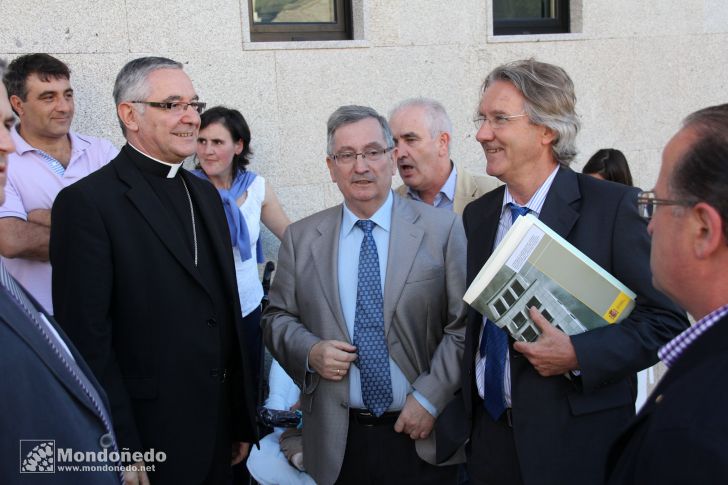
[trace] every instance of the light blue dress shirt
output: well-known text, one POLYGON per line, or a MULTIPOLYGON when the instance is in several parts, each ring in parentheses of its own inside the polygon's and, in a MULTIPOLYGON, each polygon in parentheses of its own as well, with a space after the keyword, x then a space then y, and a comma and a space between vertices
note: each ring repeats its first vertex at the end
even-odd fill
MULTIPOLYGON (((360 219, 350 211, 344 203, 342 220, 339 237, 338 262, 338 283, 341 307, 349 334, 353 341, 358 275, 358 265, 360 249, 364 234, 362 230, 354 225, 360 219)), ((372 233, 377 248, 380 271, 381 288, 384 292, 392 218, 393 194, 391 190, 385 202, 369 219, 376 224, 372 233)), ((401 370, 391 358, 389 359, 393 401, 387 411, 401 410, 408 394, 412 391, 412 387, 401 370)), ((361 376, 357 365, 352 365, 349 372, 349 404, 351 408, 365 409, 361 391, 361 376)), ((415 390, 413 395, 433 416, 437 416, 437 409, 415 390)))

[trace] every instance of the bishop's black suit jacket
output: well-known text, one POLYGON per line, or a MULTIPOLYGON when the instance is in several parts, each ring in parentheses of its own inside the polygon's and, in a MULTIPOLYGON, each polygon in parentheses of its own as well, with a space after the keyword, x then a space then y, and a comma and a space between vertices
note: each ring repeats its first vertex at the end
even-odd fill
MULTIPOLYGON (((141 155, 128 145, 109 164, 60 192, 53 205, 50 252, 53 269, 54 314, 86 359, 108 394, 120 446, 136 450, 153 448, 165 452, 168 459, 155 470, 155 479, 167 483, 198 483, 203 480, 213 458, 223 390, 220 380, 222 339, 209 290, 203 284, 182 232, 131 158, 141 155)), ((181 169, 204 228, 210 236, 223 283, 238 333, 243 329, 229 232, 219 195, 212 185, 181 169)), ((234 438, 243 441, 254 441, 254 407, 252 382, 245 367, 245 349, 241 347, 241 358, 234 367, 233 389, 244 392, 235 410, 237 427, 234 438)))
POLYGON ((724 317, 691 344, 664 376, 631 425, 622 435, 612 448, 608 467, 611 473, 609 484, 671 485, 686 484, 716 485, 728 483, 728 419, 725 414, 728 409, 728 317, 724 317))
MULTIPOLYGON (((601 483, 609 445, 633 416, 636 393, 636 372, 656 363, 658 348, 689 325, 684 314, 652 286, 649 264, 649 241, 645 221, 639 217, 636 207, 636 189, 578 174, 566 168, 560 168, 547 195, 539 219, 545 223, 637 294, 636 307, 628 318, 618 324, 599 328, 571 338, 582 373, 580 377, 569 380, 563 376, 541 377, 523 355, 510 348, 513 431, 524 484, 580 485, 601 483)), ((499 187, 468 205, 463 216, 467 239, 467 278, 470 283, 491 254, 500 217, 505 187, 499 187)), ((463 393, 467 416, 472 420, 473 406, 483 406, 475 382, 474 364, 483 316, 471 308, 469 313, 463 364, 463 393)))

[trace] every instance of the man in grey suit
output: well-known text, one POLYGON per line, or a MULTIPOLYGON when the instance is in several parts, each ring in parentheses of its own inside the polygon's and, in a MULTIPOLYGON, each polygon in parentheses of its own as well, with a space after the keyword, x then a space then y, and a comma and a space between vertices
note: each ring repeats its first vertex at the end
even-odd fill
POLYGON ((434 465, 442 455, 435 445, 445 408, 459 386, 464 326, 465 241, 461 222, 454 214, 394 196, 391 187, 396 151, 387 121, 370 108, 344 105, 328 118, 328 168, 344 197, 344 204, 317 213, 289 226, 280 249, 278 272, 270 292, 270 304, 263 319, 265 344, 302 390, 304 464, 318 484, 347 483, 455 483, 456 467, 434 465))
POLYGON ((450 148, 452 137, 452 123, 443 105, 434 99, 424 98, 410 98, 401 102, 391 111, 389 119, 397 150, 397 165, 404 184, 396 189, 397 194, 441 208, 451 210, 461 215, 466 205, 501 184, 495 177, 474 175, 452 161, 450 157, 450 148))

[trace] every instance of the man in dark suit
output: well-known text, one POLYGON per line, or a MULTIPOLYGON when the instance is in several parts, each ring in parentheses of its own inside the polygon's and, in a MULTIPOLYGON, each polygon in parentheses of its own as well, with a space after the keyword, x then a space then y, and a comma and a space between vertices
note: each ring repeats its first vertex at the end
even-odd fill
MULTIPOLYGON (((120 484, 120 473, 110 469, 98 472, 69 472, 59 469, 56 450, 60 448, 83 452, 102 453, 117 450, 107 408, 106 397, 83 360, 49 315, 42 310, 17 283, 0 263, 0 376, 0 428, 3 434, 0 443, 0 483, 50 483, 48 473, 53 473, 53 484, 120 484), (14 460, 20 446, 20 462, 14 460)), ((10 133, 14 120, 5 88, 0 83, 0 205, 4 202, 8 154, 16 150, 10 133)), ((5 66, 0 60, 0 77, 5 66)), ((105 461, 105 465, 117 465, 112 461, 105 461)))
POLYGON ((467 238, 467 278, 470 283, 519 213, 531 212, 637 294, 635 309, 625 321, 570 337, 554 328, 534 309, 530 315, 543 332, 534 343, 516 343, 472 308, 469 312, 463 370, 463 391, 467 414, 472 421, 471 436, 468 448, 468 468, 474 483, 543 484, 600 484, 608 446, 633 415, 636 392, 636 372, 657 362, 656 349, 687 326, 686 317, 650 284, 649 241, 644 220, 638 216, 636 204, 637 190, 574 173, 568 167, 575 154, 574 142, 579 124, 574 110, 575 98, 572 80, 560 67, 527 59, 498 67, 485 79, 479 108, 477 140, 482 144, 487 160, 487 173, 506 183, 467 206, 463 215, 467 238))
POLYGON ((659 350, 659 355, 669 369, 628 429, 613 446, 609 459, 610 484, 720 484, 728 482, 728 420, 725 413, 728 408, 728 270, 728 147, 728 103, 698 111, 689 116, 681 129, 666 146, 658 179, 653 191, 642 193, 638 201, 642 214, 650 220, 648 230, 652 236, 652 270, 655 285, 688 311, 698 321, 659 350))
MULTIPOLYGON (((213 186, 181 169, 182 160, 194 153, 203 106, 181 64, 169 59, 150 57, 130 61, 117 76, 114 91, 118 117, 128 143, 108 166, 60 192, 53 207, 50 252, 53 269, 53 295, 56 318, 77 345, 108 394, 120 446, 137 452, 152 449, 166 453, 166 461, 156 464, 151 483, 224 483, 230 473, 231 449, 234 463, 242 460, 255 436, 253 390, 246 363, 245 349, 240 345, 241 316, 228 229, 220 198, 213 186)), ((145 475, 130 478, 144 482, 145 475)))

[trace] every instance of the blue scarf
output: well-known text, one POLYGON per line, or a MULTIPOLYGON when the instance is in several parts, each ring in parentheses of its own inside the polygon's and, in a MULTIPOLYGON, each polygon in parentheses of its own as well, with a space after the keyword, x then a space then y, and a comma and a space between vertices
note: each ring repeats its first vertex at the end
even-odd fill
MULTIPOLYGON (((221 197, 230 232, 232 245, 238 248, 240 256, 242 261, 246 261, 252 257, 250 245, 250 238, 246 221, 241 213, 237 204, 237 200, 245 193, 256 177, 255 173, 248 171, 238 171, 235 176, 230 189, 217 189, 221 197)), ((210 180, 203 170, 196 169, 191 172, 202 179, 210 180)), ((257 243, 257 260, 260 262, 263 258, 261 245, 257 243)))

